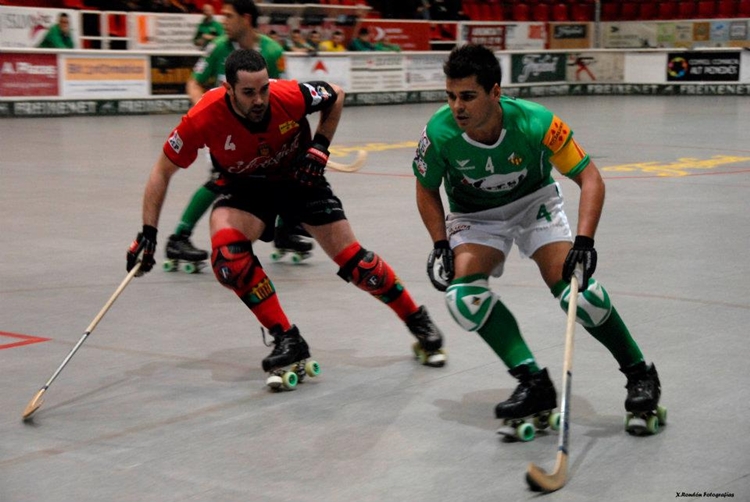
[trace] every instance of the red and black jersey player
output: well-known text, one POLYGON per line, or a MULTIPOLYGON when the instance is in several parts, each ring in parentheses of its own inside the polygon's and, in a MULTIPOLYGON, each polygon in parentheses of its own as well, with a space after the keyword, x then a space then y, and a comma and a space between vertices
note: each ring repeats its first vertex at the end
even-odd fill
POLYGON ((300 222, 339 267, 338 275, 384 302, 400 317, 417 340, 414 348, 422 363, 432 366, 443 366, 442 336, 423 306, 418 306, 388 264, 375 253, 360 246, 345 215, 341 201, 333 192, 324 175, 329 146, 342 114, 345 93, 340 87, 329 83, 269 79, 265 60, 257 51, 241 49, 232 53, 226 61, 226 81, 223 86, 207 92, 173 130, 152 170, 145 189, 143 204, 143 227, 127 253, 128 271, 141 259, 140 273, 149 271, 154 263, 158 219, 172 175, 195 160, 199 148, 208 147, 221 172, 224 194, 214 205, 210 219, 213 270, 219 282, 234 291, 273 336, 275 345, 272 353, 262 361, 264 370, 271 371, 309 357, 309 350, 297 327, 290 322, 281 306, 273 285, 253 251, 253 242, 271 234, 276 216, 300 222), (320 118, 313 138, 306 116, 320 111, 320 118))

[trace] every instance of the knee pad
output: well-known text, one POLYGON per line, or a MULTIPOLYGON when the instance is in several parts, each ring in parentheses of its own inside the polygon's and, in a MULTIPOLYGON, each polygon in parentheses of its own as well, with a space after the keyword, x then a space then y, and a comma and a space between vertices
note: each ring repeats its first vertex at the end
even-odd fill
POLYGON ((447 288, 445 298, 448 309, 452 316, 460 326, 469 331, 477 331, 485 324, 498 300, 497 296, 490 290, 487 278, 482 278, 468 283, 452 284, 447 288))
POLYGON ((234 229, 222 229, 215 234, 212 239, 212 267, 217 280, 226 287, 235 291, 238 296, 243 297, 251 292, 256 304, 275 293, 273 285, 263 271, 261 265, 253 253, 252 244, 242 233, 234 229))
POLYGON ((391 267, 374 252, 362 248, 338 270, 338 275, 347 282, 351 282, 361 289, 379 298, 386 303, 390 303, 403 293, 403 287, 391 267))
MULTIPOLYGON (((587 289, 579 292, 577 302, 577 311, 576 315, 578 323, 585 327, 596 327, 602 325, 609 317, 612 311, 612 307, 610 299, 604 287, 594 279, 590 278, 587 289)), ((559 298, 561 308, 567 312, 570 294, 570 284, 564 290, 559 298)))

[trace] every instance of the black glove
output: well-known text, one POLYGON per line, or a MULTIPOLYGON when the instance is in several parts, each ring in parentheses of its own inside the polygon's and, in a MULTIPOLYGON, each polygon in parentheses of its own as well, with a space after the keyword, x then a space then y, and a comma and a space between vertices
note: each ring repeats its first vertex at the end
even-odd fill
POLYGON ((588 282, 594 273, 597 265, 597 253, 594 247, 594 239, 586 236, 577 235, 573 245, 564 261, 562 279, 569 283, 578 263, 582 264, 583 277, 579 277, 580 284, 579 285, 581 291, 588 287, 588 282))
POLYGON ((157 242, 156 238, 157 234, 157 228, 149 225, 144 225, 142 231, 138 233, 136 238, 132 243, 127 253, 127 271, 130 271, 135 266, 142 250, 143 254, 140 258, 141 264, 139 271, 136 275, 140 276, 144 273, 150 271, 155 263, 154 256, 157 242))
POLYGON ((455 274, 454 263, 454 255, 447 240, 442 240, 434 243, 434 248, 430 253, 427 263, 427 273, 434 287, 440 291, 446 291, 455 274))
POLYGON ((295 173, 295 177, 297 181, 305 185, 311 186, 320 182, 323 178, 324 172, 329 156, 329 151, 326 145, 321 141, 316 141, 318 136, 299 160, 299 166, 295 173))

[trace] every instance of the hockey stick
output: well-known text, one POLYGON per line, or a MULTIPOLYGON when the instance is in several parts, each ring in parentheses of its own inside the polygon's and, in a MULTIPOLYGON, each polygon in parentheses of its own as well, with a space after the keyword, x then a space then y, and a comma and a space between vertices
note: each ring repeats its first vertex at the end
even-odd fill
POLYGON ((530 488, 535 491, 552 492, 561 488, 567 483, 567 474, 569 435, 570 411, 573 347, 576 319, 577 301, 579 286, 578 280, 574 274, 571 278, 569 302, 567 313, 567 323, 563 370, 561 411, 558 449, 556 462, 553 473, 549 474, 543 469, 532 462, 527 468, 526 480, 530 488))
POLYGON ((342 172, 355 172, 361 169, 364 165, 368 155, 365 150, 358 150, 357 155, 354 161, 350 164, 344 164, 329 160, 327 166, 334 170, 342 172))
POLYGON ((34 413, 39 409, 43 402, 42 397, 43 395, 87 338, 112 305, 117 298, 140 269, 141 263, 142 262, 138 261, 119 286, 85 331, 82 336, 51 377, 45 384, 33 397, 24 410, 22 417, 24 421, 29 421, 34 413))

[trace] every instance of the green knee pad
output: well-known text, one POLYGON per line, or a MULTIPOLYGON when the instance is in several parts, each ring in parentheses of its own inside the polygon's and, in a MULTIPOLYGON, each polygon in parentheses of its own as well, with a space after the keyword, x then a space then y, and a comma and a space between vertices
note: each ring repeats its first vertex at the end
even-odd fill
MULTIPOLYGON (((612 305, 608 294, 602 285, 592 278, 591 278, 586 289, 578 293, 576 318, 578 323, 587 328, 600 326, 606 322, 612 311, 612 305)), ((570 294, 570 285, 567 286, 558 298, 562 309, 567 312, 570 294)))
POLYGON ((495 304, 498 300, 497 296, 490 290, 487 276, 478 275, 459 279, 455 281, 447 288, 445 298, 448 309, 452 316, 460 326, 469 331, 477 331, 486 323, 495 304))

